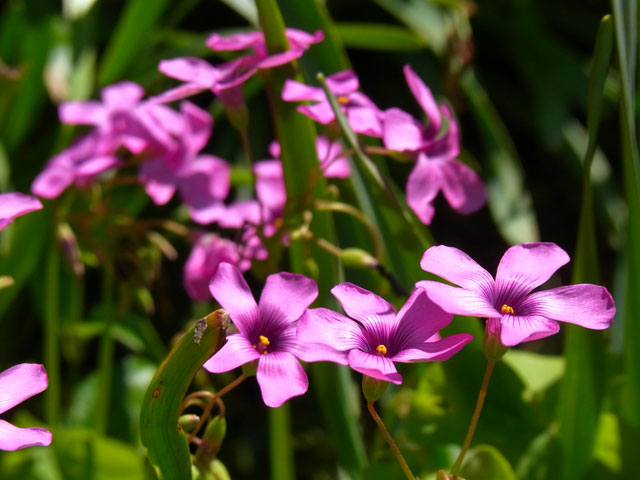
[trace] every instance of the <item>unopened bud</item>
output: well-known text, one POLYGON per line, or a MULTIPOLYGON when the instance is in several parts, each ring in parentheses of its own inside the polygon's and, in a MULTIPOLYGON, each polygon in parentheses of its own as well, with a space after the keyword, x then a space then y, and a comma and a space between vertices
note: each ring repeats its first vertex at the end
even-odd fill
POLYGON ((385 392, 388 386, 388 382, 386 381, 373 378, 363 374, 362 385, 362 389, 366 400, 373 403, 381 398, 385 392))
POLYGON ((193 414, 186 414, 180 416, 178 420, 178 424, 184 432, 188 433, 193 430, 200 420, 200 416, 193 414))
POLYGON ((501 329, 500 319, 492 319, 487 319, 483 340, 483 351, 485 356, 489 362, 496 362, 508 351, 508 347, 503 344, 500 339, 501 329))
POLYGON ((363 269, 372 268, 376 268, 379 264, 378 260, 366 251, 358 248, 347 248, 342 250, 340 257, 345 267, 363 269))
POLYGON ((209 421, 195 455, 195 464, 203 466, 208 465, 216 458, 217 454, 220 449, 226 433, 226 421, 224 416, 216 416, 209 421))

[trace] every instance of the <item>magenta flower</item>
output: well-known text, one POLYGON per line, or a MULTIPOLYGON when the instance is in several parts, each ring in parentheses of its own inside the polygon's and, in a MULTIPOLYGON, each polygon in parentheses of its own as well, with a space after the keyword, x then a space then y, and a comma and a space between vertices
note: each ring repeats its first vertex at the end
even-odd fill
POLYGON ((433 281, 420 281, 415 285, 424 289, 429 297, 443 309, 453 314, 486 317, 488 333, 498 335, 503 345, 508 346, 545 337, 557 333, 559 329, 558 321, 573 323, 592 329, 605 329, 611 325, 615 311, 614 300, 604 287, 588 284, 566 286, 530 293, 534 289, 547 281, 557 269, 569 261, 569 255, 554 243, 530 243, 513 246, 506 251, 499 264, 495 280, 488 272, 463 252, 455 248, 444 246, 435 246, 428 249, 421 260, 421 268, 461 287, 456 287, 433 281))
MULTIPOLYGON (((339 156, 343 152, 343 148, 339 141, 331 142, 326 136, 320 135, 316 137, 316 149, 320 167, 323 171, 323 175, 327 178, 348 178, 350 175, 350 167, 347 158, 339 156)), ((275 158, 280 158, 281 152, 279 142, 273 141, 269 147, 269 153, 275 158)))
POLYGON ((17 217, 42 208, 41 202, 36 198, 20 193, 4 193, 0 195, 0 231, 8 225, 17 217))
MULTIPOLYGON (((336 97, 352 129, 356 132, 375 137, 382 137, 383 133, 381 119, 382 113, 368 97, 357 91, 359 87, 358 79, 353 71, 342 71, 326 77, 326 81, 330 90, 336 97)), ((293 80, 287 80, 282 91, 282 99, 286 101, 308 101, 313 103, 309 105, 301 105, 296 108, 299 112, 322 124, 330 124, 335 117, 324 91, 321 87, 311 87, 293 80)))
POLYGON ((430 91, 408 65, 403 68, 406 80, 415 98, 426 114, 428 125, 424 125, 402 110, 395 108, 385 111, 383 115, 383 140, 386 147, 392 150, 407 152, 416 160, 416 164, 408 179, 407 186, 407 202, 423 223, 430 224, 434 214, 433 200, 441 190, 450 205, 455 210, 464 214, 472 213, 482 207, 486 201, 486 189, 475 171, 456 158, 460 152, 459 129, 455 119, 446 105, 437 105, 430 91), (447 131, 442 135, 440 131, 444 120, 448 125, 447 131))
MULTIPOLYGON (((47 375, 43 365, 23 363, 14 366, 0 373, 0 413, 3 413, 34 395, 44 391, 48 385, 47 375)), ((36 445, 47 446, 52 442, 52 435, 47 429, 35 427, 29 428, 19 428, 3 420, 0 420, 0 449, 11 451, 36 445)))
POLYGON ((394 362, 416 362, 448 359, 473 338, 470 334, 457 334, 441 339, 431 338, 441 329, 450 324, 452 316, 430 301, 423 291, 416 289, 397 315, 392 305, 377 295, 351 283, 345 282, 334 287, 331 292, 340 302, 349 318, 326 308, 309 309, 300 319, 298 327, 298 336, 303 341, 322 343, 338 351, 347 353, 345 363, 355 370, 369 377, 398 384, 402 383, 402 376, 397 372, 394 362))
POLYGON ((218 96, 228 96, 222 100, 238 98, 238 88, 259 70, 282 65, 300 57, 310 46, 323 40, 324 36, 323 31, 317 31, 313 34, 294 29, 286 29, 286 33, 290 47, 287 51, 269 55, 267 51, 263 32, 242 33, 224 37, 214 34, 209 37, 206 43, 213 51, 228 51, 251 50, 250 54, 222 64, 214 66, 201 59, 193 57, 186 57, 160 61, 159 70, 170 77, 180 80, 185 83, 154 98, 154 101, 167 102, 191 96, 206 90, 210 90, 218 96), (236 93, 224 93, 234 89, 236 93))
POLYGON ((196 236, 194 246, 185 264, 184 271, 183 283, 187 292, 192 299, 202 301, 210 299, 209 283, 217 271, 220 263, 225 262, 236 266, 242 271, 246 271, 251 265, 250 260, 242 257, 241 247, 236 243, 212 233, 199 232, 196 236))
POLYGON ((298 320, 317 296, 317 287, 314 281, 301 275, 284 272, 268 276, 258 304, 257 305, 246 282, 237 268, 227 263, 221 263, 215 276, 211 281, 210 288, 212 295, 229 314, 239 333, 228 335, 226 344, 204 364, 204 368, 213 373, 225 372, 250 362, 257 362, 257 378, 265 404, 271 407, 278 407, 291 397, 304 394, 308 387, 308 379, 296 357, 306 361, 336 360, 340 357, 339 353, 320 345, 301 343, 295 334, 298 320))

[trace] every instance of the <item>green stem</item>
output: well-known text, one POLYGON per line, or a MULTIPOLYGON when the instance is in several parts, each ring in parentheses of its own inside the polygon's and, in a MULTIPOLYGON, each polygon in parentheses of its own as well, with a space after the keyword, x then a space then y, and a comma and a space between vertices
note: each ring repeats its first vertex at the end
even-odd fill
POLYGON ((99 343, 98 363, 99 388, 96 409, 96 431, 101 434, 105 434, 107 429, 109 414, 109 410, 112 382, 114 355, 115 344, 112 333, 116 313, 113 305, 114 299, 114 276, 109 257, 103 267, 103 272, 102 299, 104 307, 104 331, 99 343))
POLYGON ((400 466, 408 480, 418 480, 411 471, 399 448, 388 431, 382 420, 376 411, 373 402, 367 402, 367 407, 372 417, 376 423, 394 454, 400 466))
POLYGON ((295 480, 295 470, 293 458, 293 451, 290 420, 290 413, 289 406, 286 402, 283 406, 269 409, 269 438, 271 447, 270 452, 271 476, 272 480, 295 480))
POLYGON ((485 398, 489 382, 495 366, 495 362, 488 361, 487 365, 475 408, 466 436, 460 453, 451 470, 451 475, 457 475, 467 452, 476 429, 485 398))
POLYGON ((59 304, 59 286, 60 258, 57 241, 53 240, 50 246, 47 262, 46 275, 46 298, 44 336, 44 360, 49 383, 46 392, 46 420, 49 425, 55 425, 59 422, 61 385, 60 378, 60 327, 59 304))

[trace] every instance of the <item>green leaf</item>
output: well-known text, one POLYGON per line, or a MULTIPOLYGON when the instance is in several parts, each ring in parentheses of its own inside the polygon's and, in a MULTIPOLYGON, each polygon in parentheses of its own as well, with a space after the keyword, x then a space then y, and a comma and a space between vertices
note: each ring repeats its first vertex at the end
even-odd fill
POLYGON ((490 445, 479 445, 470 450, 465 457, 465 461, 460 472, 460 476, 469 480, 517 480, 514 472, 511 466, 504 456, 494 447, 490 445))
POLYGON ((565 368, 565 360, 563 356, 546 355, 520 350, 510 349, 503 358, 504 362, 511 366, 520 377, 524 383, 525 389, 523 394, 526 400, 530 400, 535 396, 543 392, 554 383, 562 378, 565 368))
POLYGON ((346 47, 351 48, 355 48, 368 49, 380 51, 393 51, 397 52, 410 51, 416 51, 424 48, 424 42, 413 33, 402 27, 393 25, 369 23, 358 23, 354 22, 350 23, 336 23, 338 33, 346 47))

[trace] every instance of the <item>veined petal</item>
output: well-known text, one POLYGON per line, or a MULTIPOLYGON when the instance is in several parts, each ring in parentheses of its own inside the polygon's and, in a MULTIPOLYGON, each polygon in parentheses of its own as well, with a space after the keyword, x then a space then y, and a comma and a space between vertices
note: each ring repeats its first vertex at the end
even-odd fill
POLYGON ((502 343, 506 346, 514 346, 520 343, 534 340, 546 337, 554 334, 559 331, 559 326, 557 322, 538 315, 521 316, 509 315, 503 315, 500 320, 500 325, 501 331, 500 336, 502 343))
POLYGON ((390 326, 395 323, 395 309, 390 303, 377 295, 363 288, 348 282, 344 282, 332 288, 331 292, 341 303, 345 311, 350 317, 359 321, 366 327, 376 325, 381 322, 387 323, 390 326))
POLYGON ((399 351, 417 344, 421 344, 441 329, 449 325, 453 317, 452 314, 446 312, 435 303, 429 299, 424 289, 418 287, 413 293, 401 309, 396 318, 397 325, 395 333, 393 337, 394 351, 399 351))
POLYGON ((44 366, 40 364, 23 363, 14 366, 0 373, 0 413, 5 412, 26 399, 43 391, 47 388, 48 382, 47 375, 44 366))
POLYGON ((402 384, 402 377, 397 371, 392 360, 384 356, 370 354, 356 349, 349 352, 348 357, 349 365, 355 370, 363 374, 373 378, 398 384, 402 384))
POLYGON ((304 341, 297 333, 297 325, 293 324, 288 327, 277 339, 277 347, 278 351, 287 351, 294 354, 298 358, 306 362, 328 361, 344 365, 348 365, 346 352, 340 351, 328 344, 322 343, 315 343, 320 341, 318 340, 304 341))
POLYGON ((269 275, 259 301, 259 306, 263 327, 268 330, 272 327, 283 327, 298 320, 316 298, 318 294, 318 289, 315 281, 302 275, 285 272, 269 275))
POLYGON ((486 317, 493 317, 501 315, 495 309, 487 297, 480 292, 451 286, 446 284, 434 281, 424 280, 416 283, 416 287, 423 288, 426 292, 428 297, 443 310, 452 314, 469 316, 486 317))
POLYGON ((300 341, 306 343, 320 343, 328 345, 340 351, 347 351, 356 348, 362 349, 366 348, 367 342, 359 325, 354 321, 334 311, 325 308, 307 309, 298 322, 297 330, 300 341))
POLYGON ((52 433, 45 429, 37 427, 27 428, 19 428, 3 420, 0 420, 0 450, 12 451, 33 446, 49 446, 52 440, 52 433))
POLYGON ((496 286, 519 285, 518 290, 529 292, 547 281, 560 267, 569 262, 569 255, 562 249, 554 243, 535 242, 537 243, 520 244, 509 248, 502 257, 497 270, 496 281, 496 286))
POLYGON ((469 256, 460 250, 456 248, 445 246, 433 246, 426 250, 421 260, 421 268, 426 271, 432 273, 464 288, 478 292, 491 291, 494 282, 492 276, 469 256))
POLYGON ((605 329, 611 325, 616 310, 613 298, 606 288, 591 284, 576 284, 533 293, 526 300, 522 308, 529 308, 536 314, 544 316, 554 320, 568 322, 592 329, 605 329))
POLYGON ((260 312, 251 292, 247 284, 238 268, 226 262, 222 262, 219 266, 215 276, 211 280, 209 287, 213 296, 223 308, 229 312, 231 319, 241 333, 246 337, 251 329, 260 319, 260 312))
POLYGON ((260 386, 264 402, 268 407, 279 407, 286 401, 292 397, 304 394, 308 388, 308 379, 303 369, 294 355, 289 352, 282 352, 276 351, 261 355, 258 366, 257 373, 257 380, 260 386))
POLYGON ((473 335, 463 333, 451 335, 442 339, 430 342, 425 342, 421 344, 416 344, 409 348, 403 350, 394 355, 391 360, 395 362, 443 361, 445 361, 464 347, 469 342, 473 339, 473 335))
POLYGON ((219 373, 229 371, 252 361, 259 359, 261 355, 251 344, 245 337, 240 334, 232 334, 227 336, 226 342, 221 349, 203 364, 203 368, 213 373, 219 373))

